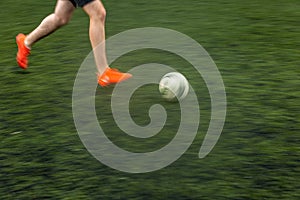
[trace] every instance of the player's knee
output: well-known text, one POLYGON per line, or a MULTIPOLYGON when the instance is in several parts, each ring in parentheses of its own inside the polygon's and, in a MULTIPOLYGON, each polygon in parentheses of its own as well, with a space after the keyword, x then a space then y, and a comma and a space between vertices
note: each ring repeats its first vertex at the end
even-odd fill
POLYGON ((56 21, 58 26, 63 26, 67 24, 68 24, 69 20, 69 18, 67 17, 56 16, 56 21))
POLYGON ((97 9, 96 12, 93 13, 93 16, 90 16, 92 19, 102 21, 100 22, 104 22, 106 18, 106 12, 105 8, 102 7, 102 8, 97 9))
POLYGON ((103 21, 105 21, 106 17, 106 12, 105 8, 102 8, 99 14, 100 15, 100 19, 103 21))

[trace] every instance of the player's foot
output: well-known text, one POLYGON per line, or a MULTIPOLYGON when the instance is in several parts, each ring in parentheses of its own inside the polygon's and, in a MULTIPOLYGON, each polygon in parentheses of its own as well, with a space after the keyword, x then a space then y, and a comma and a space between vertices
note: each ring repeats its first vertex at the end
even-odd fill
POLYGON ((103 87, 107 86, 111 84, 115 84, 123 81, 128 79, 132 77, 132 75, 128 73, 123 73, 117 70, 118 69, 107 68, 102 75, 98 75, 98 84, 103 87))
POLYGON ((23 69, 27 69, 28 65, 28 57, 30 53, 30 49, 27 47, 26 46, 24 42, 26 37, 24 34, 21 33, 16 36, 16 41, 18 48, 18 50, 16 58, 18 65, 23 69))

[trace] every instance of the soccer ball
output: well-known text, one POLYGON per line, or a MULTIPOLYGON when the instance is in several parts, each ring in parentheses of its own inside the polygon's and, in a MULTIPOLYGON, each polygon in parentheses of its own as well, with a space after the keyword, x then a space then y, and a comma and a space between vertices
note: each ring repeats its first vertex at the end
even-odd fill
POLYGON ((180 101, 184 99, 188 93, 189 89, 189 84, 187 80, 181 73, 177 72, 171 72, 166 74, 161 78, 161 79, 159 83, 159 90, 163 98, 169 101, 176 101, 176 100, 180 101))

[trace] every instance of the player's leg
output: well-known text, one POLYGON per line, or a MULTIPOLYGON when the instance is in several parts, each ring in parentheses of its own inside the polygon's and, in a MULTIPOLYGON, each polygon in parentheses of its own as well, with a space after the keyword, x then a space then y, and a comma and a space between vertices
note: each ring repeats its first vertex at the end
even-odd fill
POLYGON ((39 26, 26 36, 25 42, 26 46, 30 47, 36 42, 46 36, 50 34, 62 26, 68 23, 72 16, 73 12, 75 8, 73 4, 68 0, 58 0, 56 6, 54 13, 51 14, 44 19, 39 26))
POLYGON ((90 20, 89 31, 89 35, 92 48, 93 48, 95 60, 98 70, 99 73, 103 73, 108 66, 105 51, 105 43, 104 45, 105 37, 105 25, 106 11, 102 3, 98 0, 95 0, 83 6, 83 10, 89 15, 90 20))
POLYGON ((101 86, 105 86, 113 83, 117 83, 127 79, 131 77, 131 74, 126 73, 122 73, 116 70, 109 68, 107 61, 106 53, 105 48, 105 23, 106 11, 103 5, 100 0, 95 0, 90 2, 83 6, 83 10, 89 15, 90 19, 90 23, 89 32, 90 40, 93 50, 95 61, 99 75, 98 78, 98 82, 101 86))
POLYGON ((28 66, 28 56, 30 53, 30 49, 33 44, 44 37, 48 35, 67 23, 70 19, 75 8, 73 4, 68 0, 58 0, 56 6, 55 10, 53 14, 51 14, 44 19, 39 26, 26 36, 22 33, 20 34, 16 37, 16 41, 18 46, 18 51, 16 59, 18 64, 21 68, 26 69, 28 66))

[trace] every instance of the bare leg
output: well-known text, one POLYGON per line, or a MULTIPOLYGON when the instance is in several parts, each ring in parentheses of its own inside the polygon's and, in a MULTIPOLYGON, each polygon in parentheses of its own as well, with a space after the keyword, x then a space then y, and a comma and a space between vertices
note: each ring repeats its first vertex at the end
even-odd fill
POLYGON ((89 3, 83 7, 83 10, 89 15, 90 19, 90 25, 89 32, 90 40, 93 50, 96 64, 97 68, 99 74, 102 74, 108 66, 107 61, 105 50, 105 23, 106 11, 103 5, 100 0, 96 0, 89 3), (98 45, 102 43, 104 44, 99 46, 98 45))
POLYGON ((44 19, 39 26, 30 33, 27 36, 24 42, 26 46, 30 48, 34 43, 50 34, 56 30, 60 27, 68 23, 68 22, 71 18, 72 15, 75 8, 72 3, 68 0, 58 0, 56 6, 55 10, 53 14, 51 14, 44 19))

